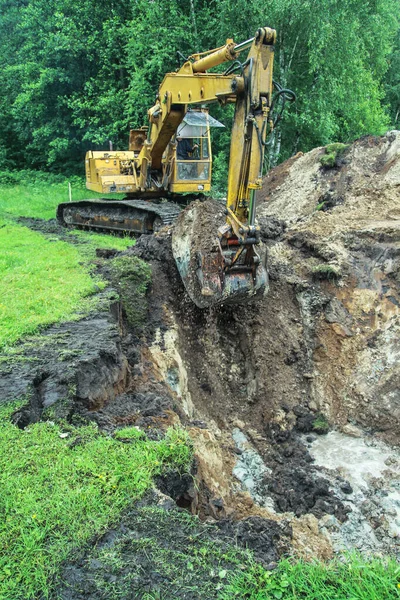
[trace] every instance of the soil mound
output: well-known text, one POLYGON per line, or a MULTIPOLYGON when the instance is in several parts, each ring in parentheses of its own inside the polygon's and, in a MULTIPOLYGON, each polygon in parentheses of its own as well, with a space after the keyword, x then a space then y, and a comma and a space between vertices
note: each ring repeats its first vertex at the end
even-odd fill
POLYGON ((381 137, 368 137, 360 139, 346 149, 333 168, 322 167, 320 160, 326 149, 319 148, 280 165, 265 178, 258 214, 261 224, 277 218, 284 220, 284 232, 278 241, 269 240, 271 272, 297 286, 297 298, 301 308, 304 336, 310 363, 310 398, 312 407, 323 412, 335 424, 343 427, 348 423, 358 423, 396 442, 400 429, 399 361, 400 205, 400 132, 392 131, 381 137))

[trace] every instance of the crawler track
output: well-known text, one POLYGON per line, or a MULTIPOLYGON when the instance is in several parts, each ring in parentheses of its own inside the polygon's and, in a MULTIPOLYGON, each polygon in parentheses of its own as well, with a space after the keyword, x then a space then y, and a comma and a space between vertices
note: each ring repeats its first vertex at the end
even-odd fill
POLYGON ((95 199, 76 202, 61 203, 57 208, 57 220, 62 226, 84 229, 95 229, 130 234, 136 234, 151 233, 171 224, 175 221, 181 209, 177 204, 167 201, 152 202, 140 199, 132 200, 120 200, 95 199))

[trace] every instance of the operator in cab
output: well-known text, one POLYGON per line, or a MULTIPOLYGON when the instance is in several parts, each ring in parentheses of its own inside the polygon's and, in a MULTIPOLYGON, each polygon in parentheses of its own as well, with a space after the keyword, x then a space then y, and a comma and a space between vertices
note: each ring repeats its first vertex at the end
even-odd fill
POLYGON ((192 145, 191 141, 187 138, 177 137, 177 156, 178 160, 189 160, 193 157, 191 155, 199 146, 196 144, 192 145))

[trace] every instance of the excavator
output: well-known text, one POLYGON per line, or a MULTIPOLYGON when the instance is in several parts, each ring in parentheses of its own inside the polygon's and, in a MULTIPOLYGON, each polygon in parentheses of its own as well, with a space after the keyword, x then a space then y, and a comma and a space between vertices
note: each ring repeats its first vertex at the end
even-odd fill
POLYGON ((266 293, 268 281, 264 260, 257 248, 260 243, 260 232, 255 223, 256 205, 256 191, 261 188, 266 137, 273 127, 271 116, 275 30, 265 27, 258 29, 253 38, 237 45, 231 38, 222 47, 189 56, 177 71, 166 74, 159 88, 155 104, 148 112, 149 125, 130 131, 129 151, 88 151, 85 161, 87 188, 102 194, 126 193, 124 200, 98 199, 64 203, 58 206, 57 218, 64 226, 138 234, 151 233, 173 224, 172 248, 177 267, 190 297, 197 306, 204 308, 218 304, 243 302, 266 293), (216 227, 212 215, 203 213, 201 201, 197 200, 182 210, 181 204, 210 191, 212 166, 208 104, 217 102, 223 106, 234 102, 235 108, 230 147, 230 156, 226 205, 222 208, 223 222, 216 227), (226 70, 210 71, 225 63, 230 63, 226 70), (248 49, 248 55, 242 63, 238 58, 248 49))

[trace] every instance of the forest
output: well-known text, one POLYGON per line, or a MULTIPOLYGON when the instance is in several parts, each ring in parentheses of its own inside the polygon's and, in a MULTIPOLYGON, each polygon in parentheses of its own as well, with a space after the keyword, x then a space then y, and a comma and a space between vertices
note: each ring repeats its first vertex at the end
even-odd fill
MULTIPOLYGON (((177 69, 181 57, 219 46, 229 37, 238 43, 253 36, 259 26, 270 26, 277 30, 276 59, 274 77, 279 84, 294 91, 298 100, 289 107, 268 144, 267 167, 273 166, 292 155, 334 141, 347 142, 366 134, 381 134, 400 125, 400 0, 275 0, 265 3, 252 0, 140 0, 101 2, 85 0, 1 0, 0 41, 2 60, 0 72, 0 170, 31 169, 67 174, 82 174, 82 160, 86 150, 108 148, 108 139, 119 149, 127 148, 129 127, 145 125, 148 109, 153 103, 158 86, 166 72, 177 69)), ((231 111, 213 105, 210 112, 228 127, 214 136, 214 171, 217 179, 226 177, 231 111)))

